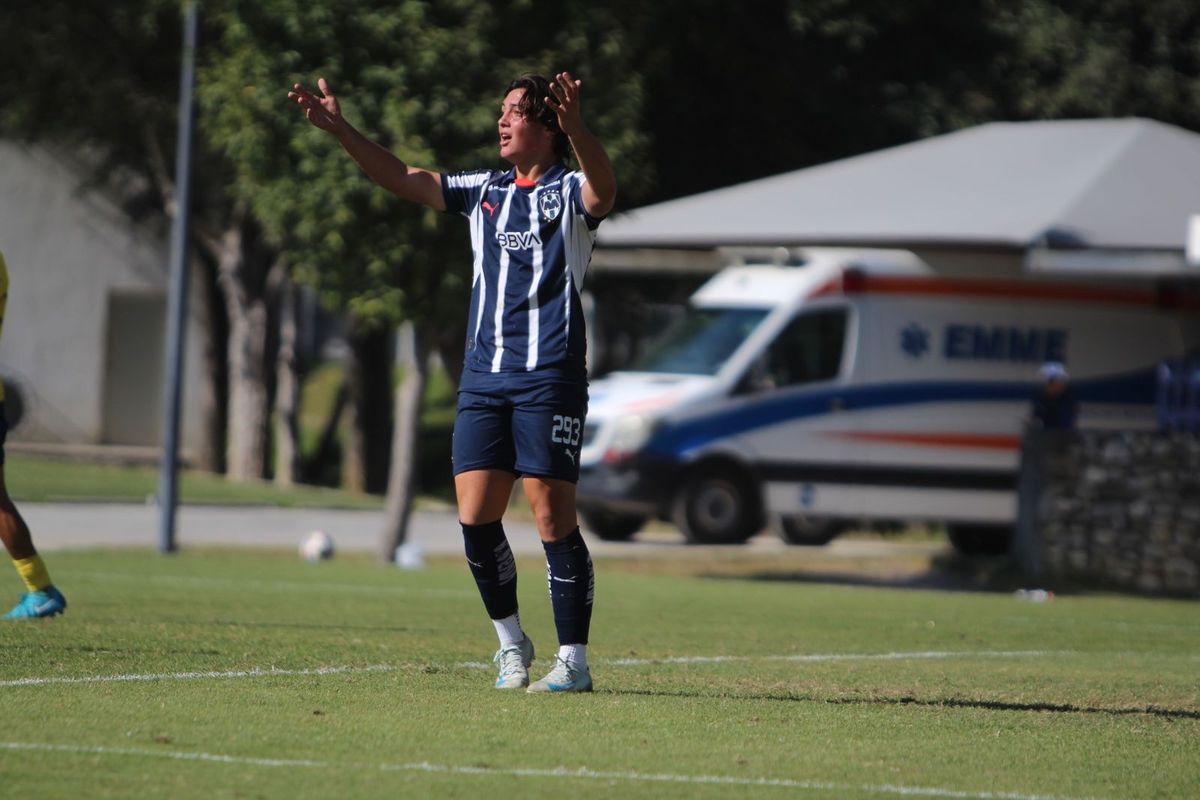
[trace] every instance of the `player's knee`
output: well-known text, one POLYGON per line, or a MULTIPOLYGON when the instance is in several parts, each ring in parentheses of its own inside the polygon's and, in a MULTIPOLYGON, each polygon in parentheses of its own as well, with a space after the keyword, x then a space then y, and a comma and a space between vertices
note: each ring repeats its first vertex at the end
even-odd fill
POLYGON ((531 509, 534 520, 540 534, 544 536, 553 531, 555 520, 555 515, 553 509, 549 503, 536 503, 531 505, 531 509))
POLYGON ((485 525, 495 520, 487 518, 489 516, 477 510, 473 512, 466 512, 460 508, 458 516, 461 525, 474 526, 485 525))
POLYGON ((566 509, 551 508, 541 513, 534 512, 534 516, 540 538, 544 541, 556 541, 566 538, 579 526, 574 513, 566 509))

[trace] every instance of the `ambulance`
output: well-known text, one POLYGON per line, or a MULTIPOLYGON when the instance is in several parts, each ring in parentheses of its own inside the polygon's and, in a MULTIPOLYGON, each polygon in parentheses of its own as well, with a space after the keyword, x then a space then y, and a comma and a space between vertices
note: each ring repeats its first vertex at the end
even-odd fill
POLYGON ((606 540, 628 539, 653 517, 674 523, 691 543, 740 543, 770 524, 790 544, 824 544, 849 526, 944 525, 957 548, 973 552, 1005 552, 1017 514, 1016 487, 1022 436, 1039 383, 1038 368, 1050 361, 1065 364, 1080 410, 1079 427, 1144 428, 1155 426, 1155 369, 1158 362, 1190 352, 1200 341, 1200 314, 1147 283, 1071 282, 1021 272, 998 278, 937 272, 909 251, 817 248, 791 251, 781 263, 749 263, 727 266, 696 291, 682 314, 631 368, 593 381, 581 452, 577 502, 585 527, 606 540))

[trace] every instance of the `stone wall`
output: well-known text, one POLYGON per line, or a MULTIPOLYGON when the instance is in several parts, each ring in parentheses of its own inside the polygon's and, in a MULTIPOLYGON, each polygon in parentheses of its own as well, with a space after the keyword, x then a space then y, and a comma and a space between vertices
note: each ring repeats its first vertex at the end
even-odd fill
POLYGON ((1016 554, 1027 576, 1051 583, 1058 578, 1149 594, 1200 597, 1200 434, 1182 433, 1084 431, 1080 432, 1033 432, 1027 437, 1022 460, 1020 517, 1017 536, 1016 554))

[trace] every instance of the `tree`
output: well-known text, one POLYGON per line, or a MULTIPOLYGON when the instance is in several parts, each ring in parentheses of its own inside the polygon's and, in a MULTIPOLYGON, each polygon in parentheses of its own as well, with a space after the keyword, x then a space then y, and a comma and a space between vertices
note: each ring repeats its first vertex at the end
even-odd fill
POLYGON ((1007 42, 1005 57, 995 61, 987 81, 994 89, 991 115, 1014 119, 1144 116, 1200 132, 1200 6, 1186 0, 1156 0, 1147 3, 1134 0, 1026 0, 1020 3, 997 3, 992 19, 995 29, 1007 42))
MULTIPOLYGON (((0 5, 0 24, 7 33, 6 47, 0 49, 0 64, 8 74, 21 76, 22 87, 0 105, 0 135, 47 146, 81 167, 81 184, 107 194, 128 212, 131 220, 165 236, 165 221, 174 211, 170 163, 176 129, 182 22, 178 3, 153 0, 125 3, 118 9, 97 0, 73 2, 17 2, 0 5)), ((204 449, 199 455, 200 465, 219 470, 223 460, 224 409, 219 392, 224 383, 224 360, 220 352, 220 339, 205 342, 206 378, 201 399, 206 432, 204 449)), ((199 296, 213 334, 223 333, 223 312, 215 301, 215 274, 211 260, 197 260, 205 290, 199 296)), ((197 216, 202 216, 210 184, 201 180, 195 187, 197 216)))
POLYGON ((767 0, 735 7, 726 0, 661 0, 655 3, 627 3, 621 15, 644 80, 643 129, 653 132, 654 179, 636 201, 655 202, 874 150, 989 121, 1140 115, 1200 131, 1200 6, 1188 0, 972 0, 947 3, 934 0, 767 0))
POLYGON ((660 0, 654 3, 627 3, 621 17, 644 80, 645 103, 640 128, 652 133, 653 180, 637 187, 636 197, 625 191, 622 202, 655 202, 766 176, 909 141, 979 121, 977 87, 1006 38, 992 28, 991 0, 889 2, 885 0, 772 0, 736 5, 724 0, 660 0))
MULTIPOLYGON (((72 2, 16 3, 0 5, 0 23, 10 35, 0 63, 23 78, 23 87, 0 109, 0 129, 8 135, 84 151, 94 166, 95 181, 119 198, 133 219, 171 218, 176 211, 171 161, 175 143, 181 37, 180 3, 169 0, 133 0, 116 5, 96 0, 72 2)), ((192 228, 200 267, 211 290, 202 297, 221 300, 219 307, 209 302, 210 331, 227 334, 227 350, 218 339, 209 343, 209 384, 229 389, 224 409, 216 396, 206 414, 214 440, 226 426, 225 453, 212 452, 201 460, 213 468, 225 461, 230 478, 262 478, 267 467, 267 411, 271 397, 269 327, 286 273, 277 251, 267 245, 247 204, 226 190, 230 164, 210 147, 203 113, 198 121, 192 228)), ((201 37, 201 62, 212 30, 207 26, 201 37)))

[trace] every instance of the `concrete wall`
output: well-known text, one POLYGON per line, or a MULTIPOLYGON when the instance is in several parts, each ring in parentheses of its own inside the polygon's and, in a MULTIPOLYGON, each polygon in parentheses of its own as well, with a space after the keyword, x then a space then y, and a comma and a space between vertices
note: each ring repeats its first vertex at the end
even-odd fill
MULTIPOLYGON (((6 258, 10 279, 9 301, 0 346, 0 374, 16 384, 25 401, 25 418, 10 437, 15 441, 37 441, 61 444, 147 444, 159 441, 161 421, 151 410, 160 408, 162 363, 131 370, 127 360, 116 370, 125 386, 111 387, 109 341, 111 331, 130 331, 129 320, 109 320, 109 314, 131 306, 109 299, 137 295, 151 305, 166 299, 167 239, 165 233, 139 228, 99 193, 81 190, 82 173, 47 150, 0 141, 0 249, 6 258), (132 382, 142 403, 122 402, 132 382)), ((200 409, 186 399, 198 396, 204 331, 193 291, 186 358, 183 445, 194 452, 201 440, 200 409)), ((140 332, 149 341, 165 339, 165 331, 153 326, 140 332)))
POLYGON ((1183 433, 1087 431, 1076 433, 1040 433, 1027 438, 1022 466, 1021 507, 1017 552, 1027 575, 1036 580, 1081 579, 1086 583, 1152 594, 1200 597, 1200 435, 1183 433))

